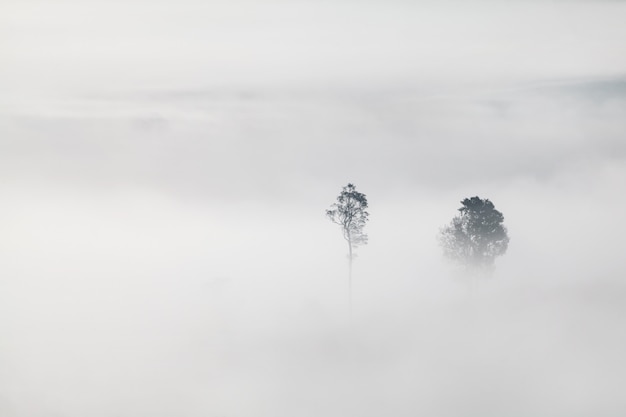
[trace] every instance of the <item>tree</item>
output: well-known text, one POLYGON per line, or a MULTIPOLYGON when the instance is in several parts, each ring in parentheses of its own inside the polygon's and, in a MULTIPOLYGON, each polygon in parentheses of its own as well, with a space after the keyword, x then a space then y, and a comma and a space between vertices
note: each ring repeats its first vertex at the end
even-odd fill
POLYGON ((491 269, 496 257, 504 254, 508 247, 509 239, 506 227, 503 224, 504 217, 494 206, 490 200, 472 196, 461 201, 462 207, 457 210, 461 213, 454 217, 450 224, 441 229, 439 240, 445 256, 455 262, 464 266, 483 269, 491 269))
POLYGON ((357 191, 355 186, 350 183, 344 186, 336 201, 329 210, 326 210, 327 217, 334 223, 340 226, 342 231, 343 236, 348 245, 349 273, 349 289, 350 305, 351 307, 352 277, 352 265, 354 256, 354 251, 357 247, 368 243, 368 237, 363 230, 368 220, 369 214, 367 210, 368 206, 366 195, 357 191))

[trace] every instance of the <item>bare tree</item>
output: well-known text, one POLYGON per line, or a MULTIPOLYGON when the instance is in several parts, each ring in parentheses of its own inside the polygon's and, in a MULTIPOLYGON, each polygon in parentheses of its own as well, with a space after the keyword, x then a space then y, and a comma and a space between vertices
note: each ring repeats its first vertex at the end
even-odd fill
POLYGON ((495 258, 504 254, 508 247, 509 239, 507 230, 503 223, 504 217, 494 206, 490 200, 477 197, 465 198, 461 203, 462 207, 457 210, 461 213, 452 219, 451 223, 441 229, 439 240, 445 256, 451 260, 466 267, 476 268, 480 270, 488 270, 492 269, 495 258))
POLYGON ((341 227, 343 236, 348 245, 349 273, 349 286, 350 308, 352 303, 352 265, 354 256, 354 251, 357 247, 368 243, 368 237, 363 230, 368 220, 369 213, 367 212, 368 204, 367 199, 365 194, 358 192, 353 184, 350 183, 343 187, 342 191, 337 198, 337 202, 333 204, 329 210, 326 210, 326 214, 331 221, 341 227))

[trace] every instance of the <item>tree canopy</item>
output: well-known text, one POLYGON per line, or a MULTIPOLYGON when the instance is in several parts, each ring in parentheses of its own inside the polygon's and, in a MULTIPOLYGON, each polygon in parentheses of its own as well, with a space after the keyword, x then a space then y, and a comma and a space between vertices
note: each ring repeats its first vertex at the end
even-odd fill
POLYGON ((495 209, 494 204, 488 199, 482 199, 478 197, 471 197, 461 201, 462 207, 458 209, 459 214, 453 218, 449 225, 442 227, 439 240, 445 256, 455 262, 466 266, 481 267, 491 267, 496 257, 504 254, 508 247, 509 239, 507 229, 503 224, 504 218, 501 212, 495 209))
POLYGON ((341 226, 344 239, 348 242, 351 256, 352 254, 352 249, 368 243, 368 236, 363 230, 368 218, 369 214, 367 210, 368 206, 368 202, 365 194, 358 192, 353 184, 350 183, 344 186, 336 201, 329 210, 326 210, 326 214, 332 222, 341 226))

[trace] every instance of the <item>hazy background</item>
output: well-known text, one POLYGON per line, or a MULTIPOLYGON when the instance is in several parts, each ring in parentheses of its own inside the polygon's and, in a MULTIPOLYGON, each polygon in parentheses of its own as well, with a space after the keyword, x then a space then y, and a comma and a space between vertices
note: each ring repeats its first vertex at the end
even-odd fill
POLYGON ((626 210, 626 2, 618 1, 269 1, 60 1, 3 0, 0 13, 0 417, 164 416, 495 416, 620 416, 626 412, 626 371, 624 217, 626 210), (438 229, 455 215, 461 199, 475 195, 491 199, 503 214, 512 240, 507 254, 497 261, 495 275, 471 290, 467 278, 443 262, 436 240, 438 229), (355 265, 353 319, 348 316, 346 246, 339 231, 323 214, 349 180, 368 196, 370 244, 360 249, 355 265))

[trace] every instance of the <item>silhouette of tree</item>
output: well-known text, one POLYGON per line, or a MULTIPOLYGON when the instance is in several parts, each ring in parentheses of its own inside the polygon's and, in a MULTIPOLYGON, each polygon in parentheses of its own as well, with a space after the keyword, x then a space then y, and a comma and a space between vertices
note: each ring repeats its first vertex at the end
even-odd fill
POLYGON ((454 217, 449 225, 442 228, 440 232, 439 241, 445 256, 456 263, 469 267, 474 267, 484 269, 491 269, 496 257, 504 254, 508 247, 509 239, 506 227, 503 224, 504 217, 494 206, 490 200, 477 197, 465 198, 461 203, 462 207, 458 209, 460 214, 454 217))
POLYGON ((368 206, 366 195, 357 191, 355 186, 350 183, 344 186, 335 203, 326 212, 327 217, 334 223, 340 226, 342 231, 343 236, 348 245, 349 273, 349 285, 350 307, 351 309, 352 275, 352 265, 354 256, 354 251, 357 247, 368 243, 368 237, 363 230, 368 220, 369 214, 367 210, 368 206))

